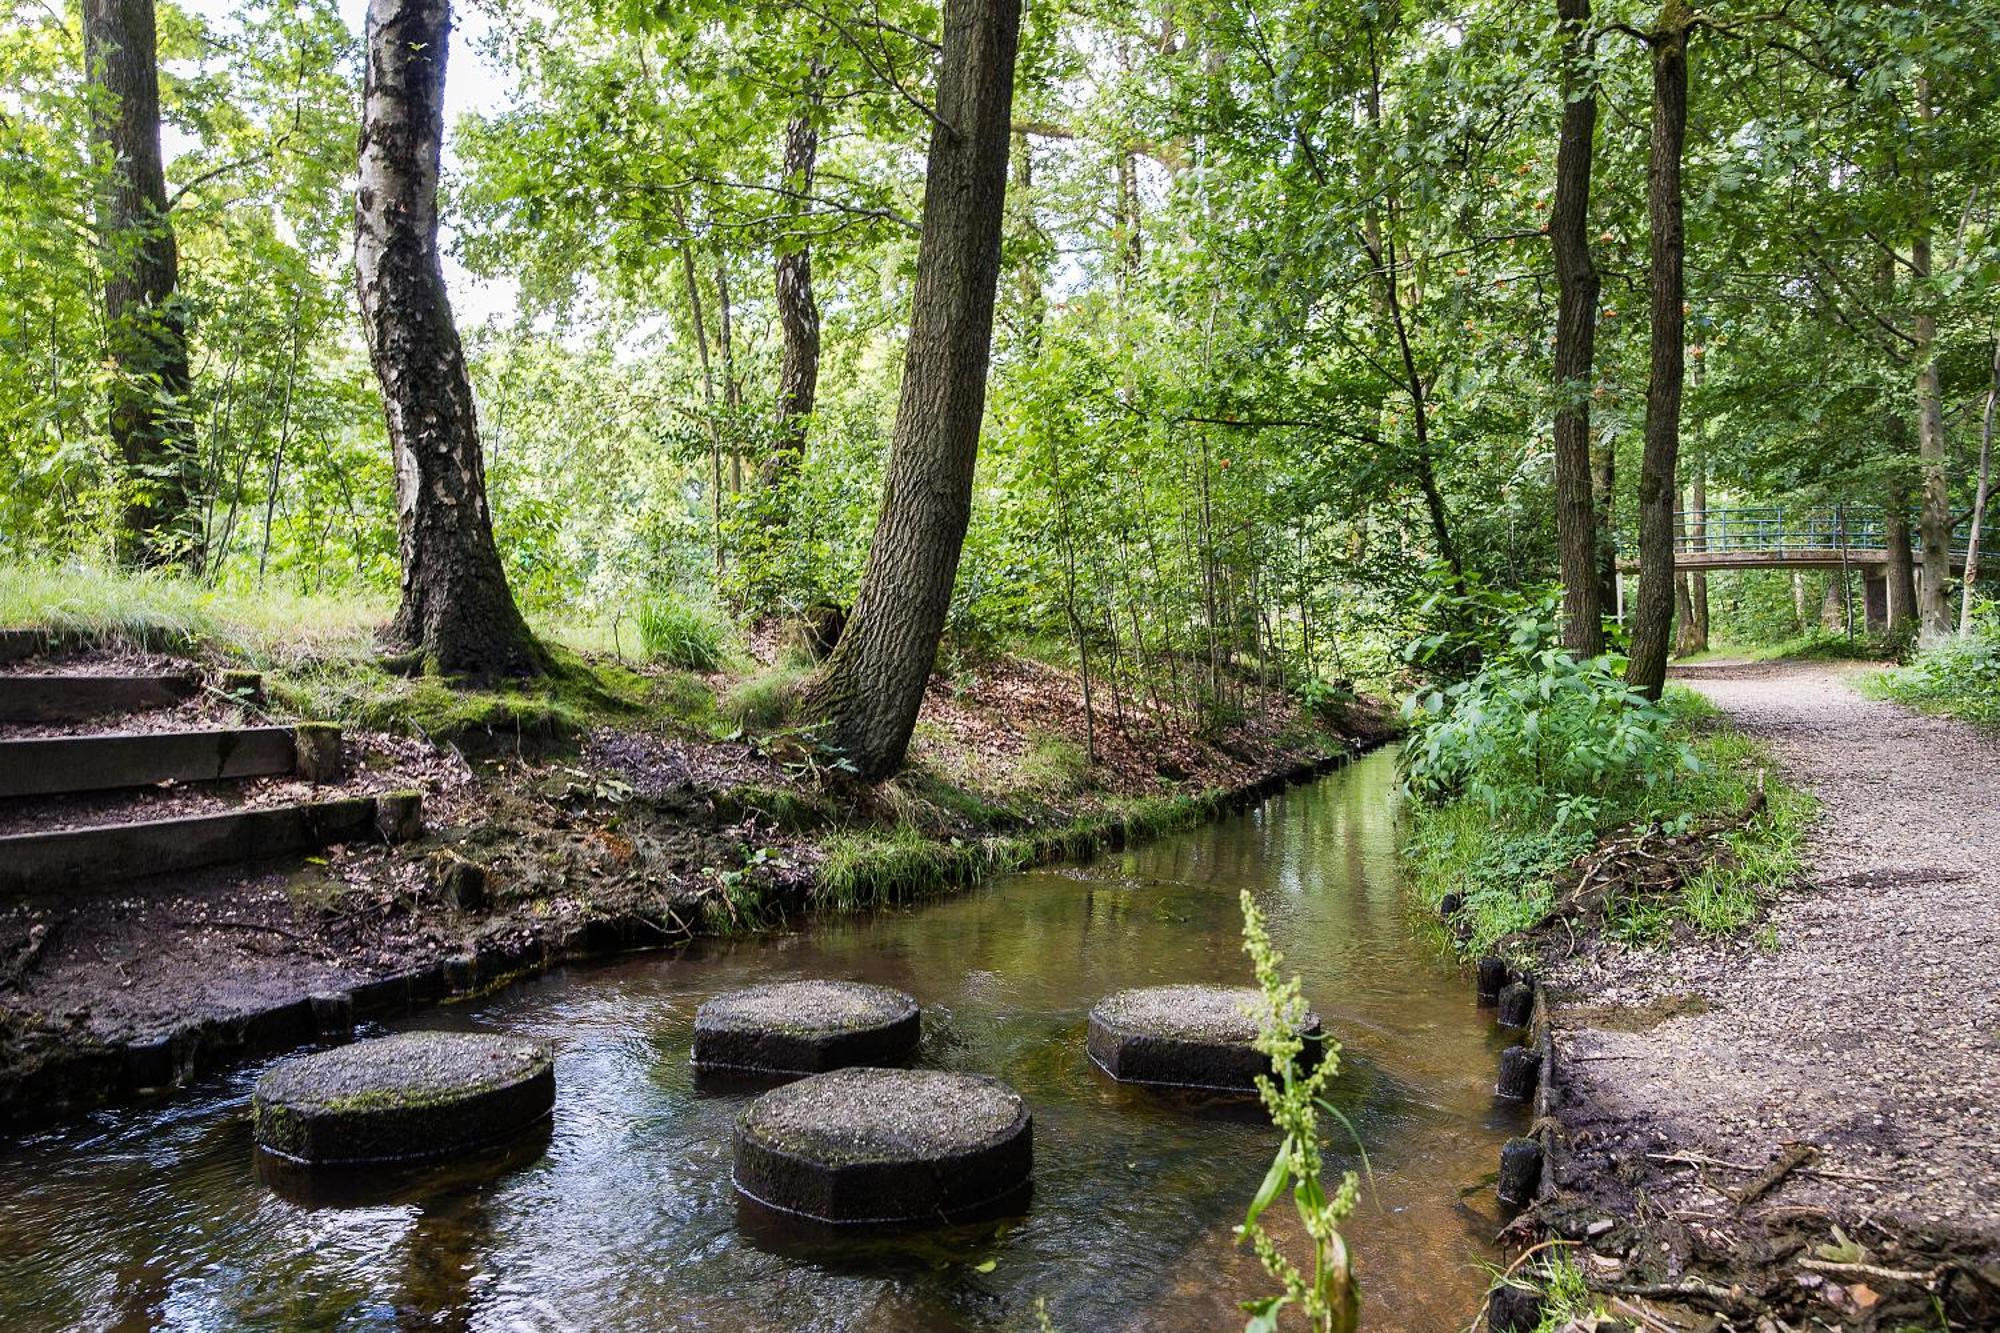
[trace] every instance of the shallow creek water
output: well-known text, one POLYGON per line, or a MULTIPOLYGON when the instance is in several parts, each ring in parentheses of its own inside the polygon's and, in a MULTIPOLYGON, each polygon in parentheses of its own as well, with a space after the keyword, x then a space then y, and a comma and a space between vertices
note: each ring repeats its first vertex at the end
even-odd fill
POLYGON ((1085 1016, 1094 1000, 1119 987, 1180 981, 1246 982, 1236 892, 1252 888, 1306 993, 1346 1048, 1336 1094, 1366 1145, 1373 1180, 1348 1231, 1363 1282, 1365 1330, 1462 1329, 1484 1289, 1496 1151, 1522 1117, 1491 1099, 1499 1039, 1464 975, 1437 958, 1410 917, 1397 877, 1391 759, 1384 753, 1217 823, 1080 865, 1019 874, 948 901, 782 935, 558 971, 490 998, 415 1015, 402 1026, 495 1030, 545 1037, 558 1045, 558 1109, 548 1138, 501 1162, 317 1189, 275 1188, 255 1163, 245 1109, 254 1069, 0 1151, 0 1328, 324 1328, 949 1330, 1035 1328, 1038 1301, 1059 1330, 1240 1328, 1235 1302, 1267 1289, 1253 1257, 1229 1238, 1276 1145, 1255 1104, 1115 1086, 1084 1055, 1085 1016), (1027 1097, 1035 1117, 1036 1184, 1024 1217, 931 1237, 839 1241, 775 1233, 738 1209, 730 1184, 730 1129, 753 1091, 697 1087, 687 1062, 694 1011, 711 994, 755 981, 844 976, 903 987, 926 1006, 922 1064, 999 1075, 1027 1097))

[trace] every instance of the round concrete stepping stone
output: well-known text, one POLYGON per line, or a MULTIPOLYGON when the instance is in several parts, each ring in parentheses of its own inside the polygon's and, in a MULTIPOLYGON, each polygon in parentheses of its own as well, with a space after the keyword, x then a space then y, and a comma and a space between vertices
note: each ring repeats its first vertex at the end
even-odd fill
POLYGON ((735 1135, 735 1185, 744 1196, 765 1206, 826 1223, 896 1224, 963 1221, 997 1214, 1024 1194, 1032 1171, 1032 1119, 1022 1098, 1000 1081, 983 1076, 927 1070, 853 1068, 817 1075, 763 1094, 740 1117, 735 1135))
POLYGON ((892 988, 847 981, 809 980, 760 985, 716 996, 700 1007, 695 1022, 692 1058, 697 1067, 777 1073, 818 1073, 849 1066, 893 1063, 914 1051, 920 1036, 920 1008, 914 998, 892 988))
MULTIPOLYGON (((1258 1025, 1252 1015, 1262 996, 1256 988, 1203 985, 1172 985, 1120 991, 1107 997, 1091 1009, 1086 1048, 1092 1060, 1119 1082, 1234 1090, 1253 1090, 1256 1076, 1272 1073, 1269 1059, 1254 1048, 1258 1025)), ((1304 1035, 1317 1038, 1324 1030, 1318 1014, 1308 1012, 1304 1035)), ((1310 1039, 1299 1057, 1303 1063, 1318 1060, 1320 1045, 1310 1039)))
POLYGON ((259 1078, 251 1098, 255 1139, 264 1150, 311 1165, 378 1163, 436 1158, 494 1144, 544 1119, 554 1106, 553 1053, 542 1043, 497 1035, 417 1032, 351 1044, 283 1061, 259 1078))

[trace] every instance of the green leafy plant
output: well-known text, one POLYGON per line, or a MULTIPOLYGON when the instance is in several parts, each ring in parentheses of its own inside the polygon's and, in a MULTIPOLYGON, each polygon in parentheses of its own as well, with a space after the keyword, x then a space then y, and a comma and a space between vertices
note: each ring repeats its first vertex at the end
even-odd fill
POLYGON ((1330 1194, 1325 1187, 1320 1118, 1323 1112, 1340 1119, 1340 1113, 1324 1097, 1324 1088, 1338 1070, 1340 1047, 1331 1037, 1323 1038, 1319 1059, 1307 1067, 1301 1060, 1307 1040, 1302 1031, 1307 1010, 1297 977, 1282 977, 1282 956, 1273 948, 1263 916, 1249 891, 1242 892, 1244 950, 1251 958, 1261 997, 1254 1010, 1259 1029, 1255 1047, 1271 1059, 1275 1075, 1256 1079, 1260 1098, 1283 1139, 1237 1234, 1252 1245, 1266 1272, 1282 1286, 1281 1292, 1244 1303, 1251 1316, 1245 1333, 1276 1333, 1280 1310, 1295 1308, 1318 1333, 1351 1333, 1358 1325, 1358 1295, 1347 1247, 1338 1227, 1352 1212, 1358 1192, 1358 1176, 1349 1171, 1330 1194), (1260 1218, 1287 1188, 1312 1250, 1309 1264, 1303 1267, 1284 1254, 1273 1237, 1260 1224, 1260 1218))
POLYGON ((1512 618, 1505 641, 1485 654, 1482 665, 1471 677, 1414 695, 1403 708, 1410 732, 1403 751, 1407 790, 1420 799, 1437 803, 1463 795, 1495 813, 1505 809, 1521 817, 1546 818, 1555 830, 1594 827, 1607 799, 1636 787, 1650 788, 1697 764, 1692 749, 1671 733, 1672 710, 1625 685, 1619 657, 1606 655, 1579 661, 1556 643, 1553 605, 1545 599, 1512 618))
POLYGON ((1941 638, 1918 651, 1908 666, 1869 678, 1864 684, 1868 692, 1921 709, 1991 725, 2000 725, 2000 604, 1983 603, 1967 632, 1941 638))
POLYGON ((726 628, 719 616, 702 608, 669 598, 657 597, 644 604, 637 618, 642 647, 648 657, 675 667, 696 671, 715 671, 724 665, 726 628))

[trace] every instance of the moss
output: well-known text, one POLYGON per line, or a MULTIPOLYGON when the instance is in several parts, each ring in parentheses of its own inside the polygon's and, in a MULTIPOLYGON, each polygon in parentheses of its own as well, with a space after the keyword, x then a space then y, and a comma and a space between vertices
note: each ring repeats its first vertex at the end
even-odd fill
POLYGON ((553 740, 577 734, 595 722, 629 719, 652 711, 704 720, 713 703, 706 690, 689 690, 686 678, 659 679, 606 660, 587 660, 565 648, 549 647, 550 669, 540 677, 501 686, 470 688, 444 677, 396 675, 377 658, 350 656, 312 659, 269 668, 268 688, 274 701, 296 713, 379 730, 408 731, 439 739, 457 739, 482 732, 553 740))

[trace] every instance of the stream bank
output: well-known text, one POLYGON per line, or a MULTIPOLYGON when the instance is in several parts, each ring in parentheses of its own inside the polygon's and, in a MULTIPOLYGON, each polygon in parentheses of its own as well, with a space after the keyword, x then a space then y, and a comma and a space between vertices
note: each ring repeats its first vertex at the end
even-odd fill
POLYGON ((1989 852, 2000 843, 2000 745, 1989 732, 1861 697, 1850 671, 1828 663, 1710 665, 1681 673, 1738 727, 1769 745, 1788 777, 1822 802, 1805 849, 1805 881, 1780 895, 1754 929, 1730 938, 1680 937, 1657 949, 1544 950, 1555 1088, 1539 1130, 1548 1150, 1540 1201, 1516 1224, 1522 1240, 1557 1239, 1573 1274, 1616 1314, 1666 1328, 1988 1328, 2000 1326, 2000 1161, 1989 1114, 2000 1050, 2000 880, 1989 852))
MULTIPOLYGON (((1241 718, 1217 736, 1172 711, 1129 700, 1118 725, 1099 718, 1099 763, 1082 762, 1082 695, 1074 675, 1037 661, 1003 655, 934 681, 904 776, 872 790, 830 782, 783 732, 728 721, 717 709, 741 680, 572 660, 544 697, 445 695, 423 682, 405 692, 362 662, 263 663, 275 717, 332 715, 346 723, 346 785, 396 785, 422 791, 429 836, 402 847, 348 844, 298 862, 139 879, 90 895, 48 895, 0 904, 0 1135, 70 1116, 109 1099, 163 1087, 448 998, 471 996, 568 962, 770 927, 802 911, 896 903, 972 884, 994 873, 1081 855, 1207 819, 1338 764, 1388 734, 1384 712, 1359 701, 1307 718, 1285 694, 1244 681, 1241 718)), ((104 671, 226 664, 188 650, 66 639, 25 669, 104 671)), ((281 795, 277 779, 257 779, 220 798, 252 805, 281 795)), ((149 807, 194 799, 183 788, 139 793, 149 807)), ((100 818, 52 806, 36 818, 100 818)))
MULTIPOLYGON (((0 1153, 0 1326, 321 1326, 339 1321, 406 1325, 962 1331, 1035 1328, 1180 1333, 1241 1324, 1239 1301, 1271 1290, 1253 1254, 1230 1234, 1269 1162, 1275 1134, 1254 1100, 1115 1084, 1088 1060, 1088 1011, 1106 995, 1138 984, 1241 984, 1249 975, 1237 891, 1252 892, 1306 997, 1344 1047, 1330 1095, 1365 1143, 1367 1176, 1350 1226, 1370 1333, 1429 1333, 1465 1326, 1497 1258, 1490 1168, 1501 1141, 1525 1128, 1522 1108, 1495 1102, 1491 1070, 1504 1038, 1410 912, 1397 858, 1394 756, 1381 752, 1232 814, 1114 853, 999 877, 971 891, 904 908, 814 920, 801 930, 695 941, 683 949, 560 968, 501 992, 368 1029, 442 1028, 529 1036, 556 1046, 558 1099, 551 1135, 520 1159, 378 1181, 348 1197, 303 1196, 256 1174, 245 1108, 255 1068, 201 1077, 173 1100, 115 1107, 0 1153), (757 1087, 712 1086, 689 1066, 695 1014, 706 1000, 744 985, 840 975, 905 990, 925 1006, 916 1066, 998 1077, 1023 1095, 1035 1116, 1034 1194, 1023 1213, 1000 1224, 900 1237, 814 1238, 745 1220, 730 1184, 729 1130, 757 1087)), ((1329 1170, 1364 1168, 1345 1131, 1331 1129, 1329 1170)), ((1297 1252, 1287 1208, 1265 1215, 1297 1252)))

